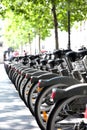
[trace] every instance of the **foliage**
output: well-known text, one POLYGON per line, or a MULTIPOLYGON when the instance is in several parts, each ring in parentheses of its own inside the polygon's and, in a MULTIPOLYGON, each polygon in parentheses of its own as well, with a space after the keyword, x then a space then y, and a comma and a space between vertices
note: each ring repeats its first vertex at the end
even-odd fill
POLYGON ((70 11, 71 20, 70 21, 71 27, 73 26, 75 22, 81 21, 85 19, 87 19, 87 13, 86 15, 87 9, 87 0, 48 0, 9 0, 1 0, 0 9, 0 16, 2 16, 5 20, 5 35, 7 39, 7 43, 15 47, 15 44, 17 48, 18 47, 20 42, 20 44, 24 44, 29 41, 28 40, 29 36, 27 35, 30 34, 30 42, 35 36, 36 35, 40 35, 41 40, 42 39, 44 39, 49 36, 50 36, 50 29, 53 29, 54 27, 52 12, 52 5, 53 3, 56 7, 56 9, 58 24, 58 28, 60 28, 60 30, 66 30, 67 32, 68 26, 67 17, 67 12, 70 11))

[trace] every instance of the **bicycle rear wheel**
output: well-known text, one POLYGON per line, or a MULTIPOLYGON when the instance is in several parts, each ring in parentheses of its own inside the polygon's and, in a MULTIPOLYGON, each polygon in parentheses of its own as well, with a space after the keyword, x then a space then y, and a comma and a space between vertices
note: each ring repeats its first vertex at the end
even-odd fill
POLYGON ((83 114, 85 110, 85 106, 87 102, 87 96, 81 95, 77 95, 66 99, 64 99, 61 101, 55 104, 55 105, 50 113, 47 124, 46 129, 46 130, 51 129, 49 130, 54 130, 63 129, 61 130, 65 129, 67 130, 69 129, 73 130, 74 125, 77 123, 81 122, 82 119, 83 121, 83 114))
POLYGON ((52 89, 55 88, 64 88, 69 87, 65 84, 57 84, 55 85, 43 88, 37 97, 35 104, 35 117, 37 122, 39 126, 42 130, 45 130, 47 121, 48 119, 49 113, 52 108, 54 104, 54 102, 49 99, 51 99, 52 89))

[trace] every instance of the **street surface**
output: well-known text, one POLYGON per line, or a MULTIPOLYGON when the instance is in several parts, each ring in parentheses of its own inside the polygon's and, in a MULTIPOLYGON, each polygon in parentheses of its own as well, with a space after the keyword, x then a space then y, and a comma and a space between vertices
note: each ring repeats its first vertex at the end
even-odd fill
POLYGON ((16 90, 14 86, 9 79, 4 69, 4 65, 2 64, 0 64, 0 130, 40 130, 40 129, 37 124, 35 119, 32 115, 28 108, 26 107, 24 103, 20 98, 17 91, 16 90))

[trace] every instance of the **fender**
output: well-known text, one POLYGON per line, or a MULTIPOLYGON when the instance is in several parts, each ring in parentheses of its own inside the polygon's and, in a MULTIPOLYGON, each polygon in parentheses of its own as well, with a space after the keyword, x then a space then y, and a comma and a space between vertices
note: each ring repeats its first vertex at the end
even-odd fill
POLYGON ((68 87, 65 89, 58 89, 57 87, 56 93, 56 97, 55 95, 54 102, 58 101, 57 102, 63 99, 73 97, 71 96, 82 95, 87 95, 87 83, 81 83, 79 84, 73 85, 68 87))
POLYGON ((27 78, 32 78, 30 77, 34 78, 32 77, 37 77, 37 76, 42 74, 47 73, 47 71, 43 71, 39 70, 40 71, 36 70, 38 71, 34 71, 30 73, 27 72, 27 74, 26 72, 27 78))
POLYGON ((61 84, 67 84, 69 86, 76 84, 82 83, 80 81, 72 77, 66 76, 56 76, 58 77, 54 77, 50 79, 46 80, 39 80, 40 82, 40 86, 38 87, 52 86, 50 85, 61 84))
POLYGON ((65 89, 66 93, 67 91, 67 96, 70 97, 77 95, 87 95, 87 83, 80 83, 82 84, 73 85, 65 89))
POLYGON ((43 79, 47 79, 45 80, 50 79, 57 77, 58 77, 58 75, 51 72, 46 72, 48 73, 42 73, 41 75, 37 76, 33 76, 32 75, 31 80, 32 78, 31 83, 36 82, 38 82, 38 80, 43 79))

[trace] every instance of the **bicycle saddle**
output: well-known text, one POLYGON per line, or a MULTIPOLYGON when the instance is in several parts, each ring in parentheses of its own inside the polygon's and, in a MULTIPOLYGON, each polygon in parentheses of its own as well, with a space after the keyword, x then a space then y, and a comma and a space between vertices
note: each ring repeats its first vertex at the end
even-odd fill
POLYGON ((39 62, 43 64, 41 65, 46 65, 47 63, 47 59, 43 59, 39 62))
POLYGON ((34 55, 30 55, 29 58, 30 60, 34 60, 35 58, 35 56, 34 55))
POLYGON ((67 58, 70 59, 71 62, 75 62, 78 58, 78 53, 73 51, 69 51, 71 52, 67 52, 66 55, 67 58))
POLYGON ((64 60, 62 59, 57 59, 56 58, 55 63, 58 65, 64 62, 64 60))
POLYGON ((78 55, 83 58, 86 54, 87 56, 87 49, 83 49, 85 50, 80 50, 78 51, 78 55))
POLYGON ((58 58, 61 58, 62 56, 62 50, 56 50, 52 53, 58 58))
POLYGON ((55 66, 55 60, 54 59, 52 60, 48 60, 48 64, 53 67, 55 66))

